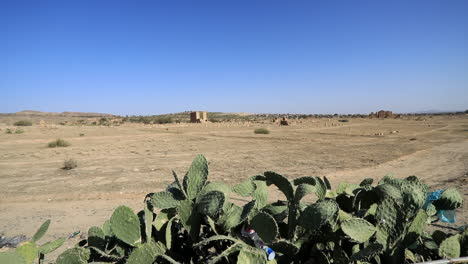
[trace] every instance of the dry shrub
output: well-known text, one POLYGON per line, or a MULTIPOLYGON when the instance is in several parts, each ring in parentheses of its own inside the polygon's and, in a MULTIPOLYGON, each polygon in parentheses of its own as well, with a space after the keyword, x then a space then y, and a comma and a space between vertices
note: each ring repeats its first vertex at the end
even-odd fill
POLYGON ((256 134, 269 134, 270 132, 268 129, 264 128, 257 128, 259 129, 255 129, 254 132, 256 134))
POLYGON ((76 160, 72 159, 67 159, 66 161, 65 159, 62 169, 67 170, 69 170, 73 169, 77 167, 77 163, 76 160))
POLYGON ((13 124, 16 126, 32 126, 32 122, 28 120, 21 120, 16 122, 13 124))
POLYGON ((62 139, 58 139, 54 141, 48 143, 48 147, 50 148, 61 147, 66 147, 70 146, 70 143, 62 139))

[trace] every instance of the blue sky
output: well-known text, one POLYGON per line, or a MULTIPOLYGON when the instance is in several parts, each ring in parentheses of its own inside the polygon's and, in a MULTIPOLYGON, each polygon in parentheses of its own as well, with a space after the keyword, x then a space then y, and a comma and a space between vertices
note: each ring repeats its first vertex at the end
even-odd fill
POLYGON ((80 111, 122 114, 154 114, 195 110, 266 113, 365 113, 382 109, 406 112, 434 109, 443 110, 468 110, 468 0, 437 1, 252 1, 177 1, 120 1, 116 0, 68 1, 0 1, 0 112, 14 112, 27 109, 45 111, 80 111))

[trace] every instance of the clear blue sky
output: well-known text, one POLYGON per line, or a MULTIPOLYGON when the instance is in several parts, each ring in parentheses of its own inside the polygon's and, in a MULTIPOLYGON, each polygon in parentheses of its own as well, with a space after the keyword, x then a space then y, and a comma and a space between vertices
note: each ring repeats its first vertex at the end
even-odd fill
POLYGON ((347 113, 365 113, 381 109, 387 109, 402 112, 426 110, 468 110, 468 0, 382 1, 280 1, 268 0, 202 1, 143 1, 93 0, 89 1, 5 0, 0 2, 0 112, 14 112, 27 109, 45 111, 82 111, 121 114, 153 114, 195 110, 232 112, 347 113))

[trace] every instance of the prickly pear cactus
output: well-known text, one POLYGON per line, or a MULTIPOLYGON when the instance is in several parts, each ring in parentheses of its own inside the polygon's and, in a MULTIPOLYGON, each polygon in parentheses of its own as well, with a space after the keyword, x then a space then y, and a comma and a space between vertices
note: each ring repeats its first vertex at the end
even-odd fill
POLYGON ((256 231, 259 236, 265 243, 269 243, 271 242, 277 237, 278 233, 278 227, 276 222, 272 216, 266 213, 261 212, 254 216, 250 222, 250 226, 256 231))
POLYGON ((338 212, 339 208, 337 203, 333 200, 323 200, 318 202, 307 207, 302 213, 299 223, 301 226, 307 229, 315 230, 326 224, 333 225, 335 224, 338 217, 338 212))
POLYGON ((180 201, 176 199, 172 193, 168 191, 164 191, 162 192, 154 193, 154 194, 150 196, 149 202, 152 206, 156 208, 163 209, 173 208, 177 207, 180 202, 180 201))
POLYGON ((344 233, 348 236, 353 240, 359 243, 363 243, 369 240, 370 237, 375 233, 376 229, 374 225, 363 219, 359 218, 353 218, 351 219, 345 220, 345 221, 341 223, 341 227, 344 233))
POLYGON ((460 243, 460 235, 458 234, 447 238, 441 243, 438 252, 440 257, 443 258, 455 258, 460 257, 460 252, 461 248, 460 243))
POLYGON ((33 242, 28 241, 21 244, 16 248, 16 252, 24 258, 25 262, 29 264, 33 263, 34 260, 38 258, 39 254, 39 251, 35 243, 33 242))
POLYGON ((252 195, 253 192, 255 191, 256 187, 252 180, 247 180, 232 187, 232 191, 240 195, 241 196, 246 197, 252 195))
POLYGON ((266 263, 266 259, 265 254, 262 254, 262 252, 255 251, 247 249, 242 249, 239 253, 237 260, 237 264, 259 264, 266 263))
POLYGON ((134 214, 132 210, 128 207, 124 206, 119 206, 114 212, 111 217, 110 221, 112 233, 120 240, 127 244, 131 246, 135 246, 141 242, 141 238, 140 223, 138 216, 134 214))
POLYGON ((433 203, 439 211, 440 210, 453 210, 458 208, 461 207, 461 206, 463 202, 463 198, 459 192, 454 188, 449 188, 445 190, 444 190, 438 200, 434 201, 433 203))
POLYGON ((208 163, 206 159, 203 155, 197 155, 193 161, 187 173, 184 178, 183 182, 183 186, 190 200, 195 199, 198 194, 203 188, 207 180, 208 174, 208 163))
POLYGON ((50 253, 54 251, 63 245, 65 241, 65 238, 59 238, 59 239, 49 242, 48 242, 44 244, 39 247, 39 251, 40 253, 45 255, 50 253))
POLYGON ((11 264, 25 264, 27 263, 23 256, 14 251, 9 251, 5 252, 0 252, 0 263, 11 264))
POLYGON ((266 178, 266 182, 268 186, 272 184, 273 184, 285 195, 287 200, 292 200, 294 196, 294 190, 291 183, 290 182, 287 178, 281 175, 274 172, 268 171, 263 174, 266 178))
POLYGON ((88 231, 88 244, 91 246, 99 248, 104 248, 106 244, 104 231, 99 227, 93 226, 95 227, 91 227, 88 231))
POLYGON ((47 231, 49 227, 51 221, 50 220, 46 220, 32 237, 32 241, 35 242, 41 239, 43 236, 47 231))
POLYGON ((213 218, 213 217, 217 216, 223 207, 225 199, 225 197, 223 193, 218 191, 211 191, 206 193, 200 198, 200 199, 197 204, 197 208, 199 213, 209 216, 213 218))
POLYGON ((87 249, 79 247, 74 247, 76 248, 72 248, 65 251, 60 255, 59 256, 56 261, 56 264, 87 264, 90 257, 90 249, 87 249))
POLYGON ((145 243, 139 246, 132 251, 126 263, 129 264, 152 264, 155 260, 155 258, 159 255, 164 254, 165 250, 164 246, 151 241, 152 242, 145 243))

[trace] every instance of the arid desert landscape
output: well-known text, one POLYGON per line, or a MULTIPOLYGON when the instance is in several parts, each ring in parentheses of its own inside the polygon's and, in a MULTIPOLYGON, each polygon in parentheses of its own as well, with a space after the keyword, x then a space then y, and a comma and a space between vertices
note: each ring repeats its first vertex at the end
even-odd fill
MULTIPOLYGON (((468 196, 468 115, 425 115, 386 119, 368 118, 349 118, 347 122, 339 122, 339 118, 309 118, 291 121, 288 126, 280 126, 268 120, 256 122, 244 122, 145 124, 124 123, 116 126, 63 124, 63 118, 51 116, 47 119, 27 116, 2 116, 0 122, 0 231, 6 237, 22 234, 31 235, 45 219, 52 219, 52 224, 46 237, 51 238, 66 236, 75 231, 86 233, 89 227, 104 222, 118 205, 125 204, 137 210, 141 209, 145 195, 150 192, 159 191, 173 181, 171 170, 183 175, 196 154, 204 154, 209 162, 211 180, 234 184, 254 175, 271 170, 293 179, 302 176, 326 176, 335 187, 340 182, 358 183, 365 178, 373 178, 377 180, 388 173, 393 173, 395 177, 418 176, 433 189, 457 187, 467 200, 468 196), (33 120, 33 125, 22 127, 23 133, 6 133, 7 129, 15 129, 13 122, 25 119, 33 120), (47 143, 60 138, 69 142, 71 146, 60 148, 49 148, 47 143), (63 170, 62 165, 67 158, 77 161, 77 167, 71 170, 63 170), (255 128, 267 128, 270 134, 254 134, 255 128)), ((457 224, 468 223, 468 207, 466 202, 457 215, 457 224)), ((62 250, 76 243, 77 238, 68 240, 62 250)))

